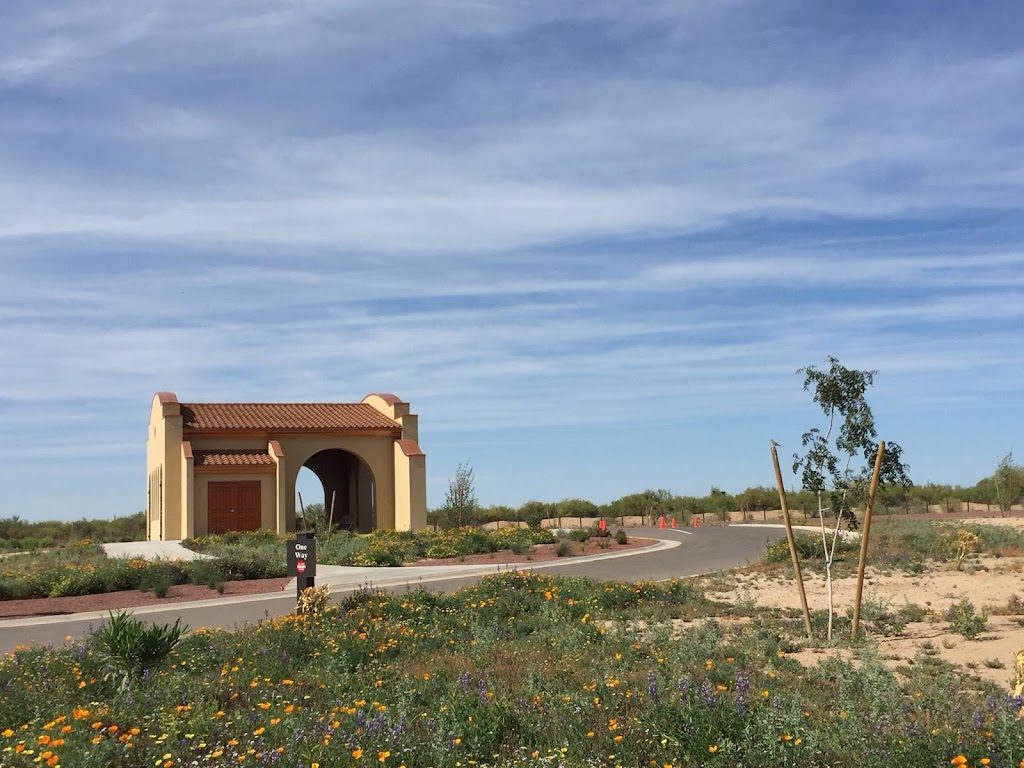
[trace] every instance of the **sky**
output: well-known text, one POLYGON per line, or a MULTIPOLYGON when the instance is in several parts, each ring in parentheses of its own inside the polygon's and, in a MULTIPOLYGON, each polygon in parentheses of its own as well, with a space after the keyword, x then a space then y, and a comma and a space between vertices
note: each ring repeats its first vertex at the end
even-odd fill
POLYGON ((106 0, 89 3, 4 0, 0 31, 0 518, 73 519, 129 515, 145 507, 145 438, 152 394, 172 390, 181 401, 359 402, 369 392, 394 392, 420 416, 420 445, 427 454, 428 506, 439 506, 460 462, 473 467, 478 498, 484 505, 580 497, 600 503, 652 487, 694 496, 774 483, 769 440, 779 441, 787 485, 797 482, 787 466, 804 430, 825 424, 796 371, 834 356, 846 367, 879 371, 869 396, 881 438, 900 443, 915 483, 974 484, 1010 450, 1024 457, 1024 9, 1016 2, 745 1, 383 0, 106 0))

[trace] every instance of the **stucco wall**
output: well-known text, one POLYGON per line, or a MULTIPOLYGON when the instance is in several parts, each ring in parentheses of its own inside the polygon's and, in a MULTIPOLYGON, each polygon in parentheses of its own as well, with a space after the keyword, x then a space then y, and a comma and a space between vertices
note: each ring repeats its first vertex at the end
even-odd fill
MULTIPOLYGON (((155 521, 151 521, 150 538, 169 540, 181 538, 182 483, 181 462, 182 422, 179 403, 173 402, 162 402, 161 395, 157 393, 152 400, 149 428, 147 439, 147 478, 156 471, 160 471, 159 508, 147 511, 147 518, 162 512, 162 521, 158 516, 155 521)), ((157 500, 151 495, 148 502, 152 504, 157 500)))
POLYGON ((342 449, 354 454, 367 463, 373 474, 376 493, 376 528, 393 528, 395 516, 393 439, 389 436, 377 437, 286 436, 277 436, 283 452, 286 469, 287 487, 283 490, 286 505, 285 516, 287 531, 295 531, 296 505, 296 478, 303 464, 315 454, 323 450, 342 449))

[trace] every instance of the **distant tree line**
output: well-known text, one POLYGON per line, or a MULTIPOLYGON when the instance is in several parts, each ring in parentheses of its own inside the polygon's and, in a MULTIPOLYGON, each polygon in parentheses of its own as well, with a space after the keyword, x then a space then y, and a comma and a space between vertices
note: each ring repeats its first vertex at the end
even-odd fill
POLYGON ((146 540, 146 513, 141 511, 134 514, 110 519, 83 519, 72 521, 29 521, 16 516, 0 518, 0 549, 15 550, 28 550, 41 547, 49 547, 76 542, 88 539, 95 543, 146 540))
MULTIPOLYGON (((752 486, 734 495, 713 486, 705 496, 681 496, 664 489, 642 491, 599 505, 584 499, 574 498, 553 502, 531 500, 518 507, 480 505, 476 499, 472 468, 461 464, 444 505, 428 512, 428 523, 443 528, 500 521, 518 522, 536 527, 545 519, 561 518, 569 525, 574 518, 602 518, 613 522, 624 517, 639 516, 656 519, 662 515, 676 518, 679 525, 687 524, 693 515, 725 517, 728 513, 742 511, 756 517, 756 513, 779 508, 778 495, 774 486, 752 486)), ((993 473, 971 486, 929 484, 907 487, 896 485, 879 488, 875 509, 879 514, 922 513, 933 507, 958 511, 963 504, 986 505, 993 510, 1009 510, 1012 506, 1024 503, 1024 468, 1008 453, 1001 459, 993 473)), ((88 539, 96 543, 146 539, 146 512, 141 511, 131 515, 109 519, 30 522, 17 516, 0 518, 0 549, 19 550, 54 546, 88 539)), ((790 509, 810 517, 817 508, 816 494, 808 490, 787 491, 790 509)), ((314 512, 323 515, 323 505, 308 505, 307 518, 314 512)))
MULTIPOLYGON (((776 487, 754 486, 733 494, 713 486, 705 496, 681 496, 664 489, 650 490, 629 494, 608 503, 599 505, 584 499, 574 498, 553 502, 530 500, 518 507, 478 505, 472 486, 472 471, 460 464, 460 473, 454 481, 461 484, 456 495, 449 494, 445 504, 428 512, 428 523, 440 527, 478 525, 498 521, 520 522, 532 526, 539 526, 542 520, 563 518, 568 524, 575 518, 601 518, 611 521, 625 517, 638 516, 656 519, 662 515, 676 518, 679 524, 688 524, 692 516, 715 516, 724 520, 730 512, 756 513, 780 508, 776 487), (453 498, 469 502, 456 505, 453 498)), ((966 503, 987 505, 994 510, 1007 510, 1014 505, 1024 503, 1024 469, 1008 454, 999 464, 995 472, 972 486, 933 484, 905 487, 901 485, 882 486, 876 498, 875 509, 879 514, 921 513, 936 505, 956 512, 966 503)), ((817 494, 809 490, 787 490, 789 508, 809 518, 817 513, 817 494)))

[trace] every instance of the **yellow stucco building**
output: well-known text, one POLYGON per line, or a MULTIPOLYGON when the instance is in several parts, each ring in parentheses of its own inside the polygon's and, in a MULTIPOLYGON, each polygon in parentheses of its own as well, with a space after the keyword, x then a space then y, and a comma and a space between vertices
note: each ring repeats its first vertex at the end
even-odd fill
POLYGON ((425 455, 418 446, 418 421, 407 404, 391 394, 369 394, 359 403, 179 403, 174 393, 160 392, 153 397, 147 444, 147 519, 149 540, 174 540, 201 535, 266 528, 282 534, 296 530, 296 479, 301 468, 308 467, 323 483, 328 510, 334 498, 334 522, 361 533, 379 529, 415 530, 426 527, 425 455))

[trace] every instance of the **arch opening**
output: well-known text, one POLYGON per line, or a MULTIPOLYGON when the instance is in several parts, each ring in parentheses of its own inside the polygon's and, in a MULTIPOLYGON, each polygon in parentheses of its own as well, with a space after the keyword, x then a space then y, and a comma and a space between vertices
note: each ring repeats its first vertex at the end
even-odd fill
POLYGON ((336 529, 367 533, 374 530, 376 525, 376 482, 370 466, 356 454, 342 449, 325 449, 311 456, 299 471, 299 481, 304 480, 305 470, 309 470, 319 482, 322 489, 322 497, 318 493, 315 502, 307 502, 304 487, 297 487, 303 494, 303 504, 321 502, 323 507, 314 510, 316 517, 305 521, 306 525, 317 530, 328 530, 332 525, 336 529))

